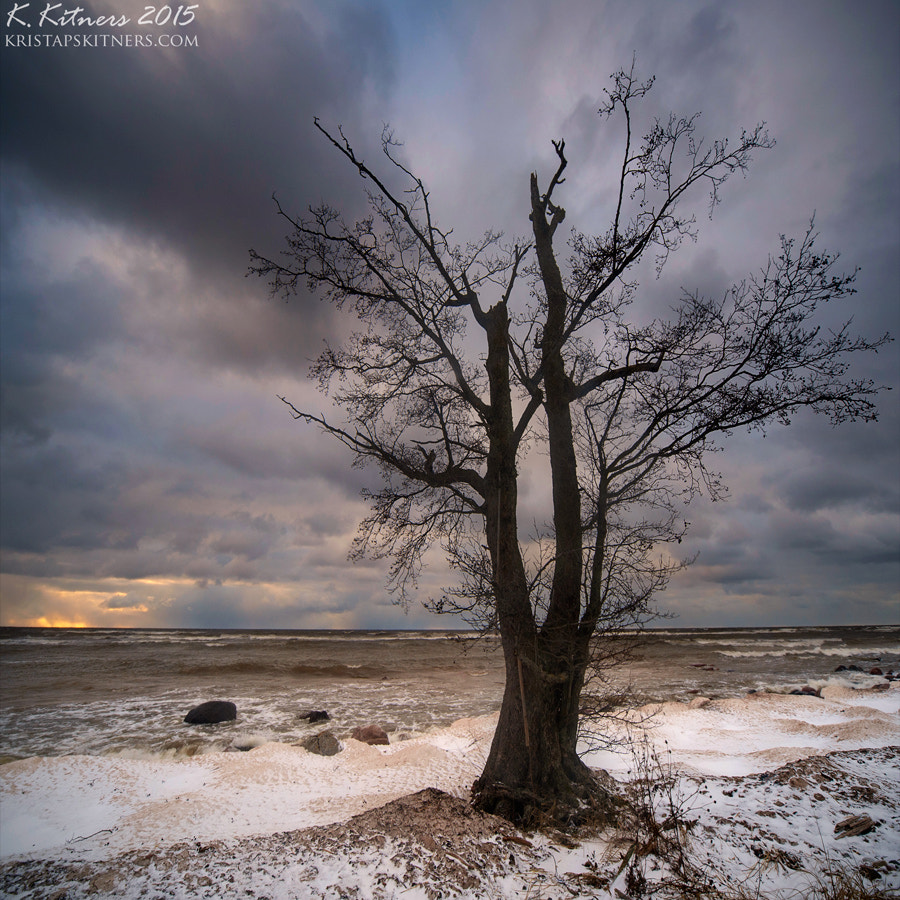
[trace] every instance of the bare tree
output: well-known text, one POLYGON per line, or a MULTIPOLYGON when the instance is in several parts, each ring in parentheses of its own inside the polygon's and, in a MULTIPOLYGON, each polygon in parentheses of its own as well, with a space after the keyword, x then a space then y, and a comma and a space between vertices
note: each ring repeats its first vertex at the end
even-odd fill
POLYGON ((426 548, 438 543, 460 574, 460 583, 432 603, 437 611, 455 611, 500 630, 507 680, 492 749, 473 793, 481 807, 518 819, 539 812, 564 818, 589 799, 602 802, 602 791, 576 751, 580 704, 595 637, 641 622, 681 561, 664 549, 684 534, 683 503, 701 489, 717 496, 722 486, 704 462, 717 437, 738 428, 760 428, 806 407, 835 421, 874 419, 877 384, 847 377, 847 358, 886 342, 852 337, 847 326, 826 334, 815 323, 820 305, 852 293, 855 273, 838 273, 834 256, 818 251, 813 227, 798 241, 786 239, 766 267, 716 300, 686 293, 672 320, 635 328, 627 315, 638 285, 628 276, 649 251, 659 267, 695 229, 694 218, 680 213, 682 200, 705 187, 712 212, 727 176, 747 170, 752 152, 772 145, 761 124, 732 142, 705 143, 696 136, 696 117, 655 121, 641 139, 633 137, 633 110, 653 84, 637 82, 632 72, 618 71, 600 112, 625 124, 616 204, 609 230, 598 237, 571 232, 568 260, 560 267, 555 241, 566 212, 557 202, 567 166, 564 142, 554 142, 558 165, 544 191, 531 175, 531 238, 512 245, 490 230, 477 242, 458 247, 438 224, 424 183, 402 162, 390 133, 384 133, 385 177, 360 159, 344 135, 316 126, 368 185, 369 215, 353 224, 325 204, 298 218, 277 207, 291 229, 284 257, 273 261, 252 251, 251 271, 267 278, 274 294, 290 295, 303 285, 356 316, 363 327, 340 347, 326 347, 311 372, 342 414, 339 421, 290 405, 295 417, 315 424, 352 450, 358 463, 377 463, 384 476, 352 551, 391 558, 390 582, 402 603, 418 574, 426 548), (547 451, 552 489, 548 526, 528 540, 519 538, 517 469, 530 441, 547 451))

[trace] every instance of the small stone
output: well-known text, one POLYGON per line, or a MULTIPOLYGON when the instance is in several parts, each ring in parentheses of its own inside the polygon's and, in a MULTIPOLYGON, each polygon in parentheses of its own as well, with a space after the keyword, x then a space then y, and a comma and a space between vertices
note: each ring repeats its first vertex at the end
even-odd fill
POLYGON ((821 697, 820 692, 816 689, 808 685, 807 685, 797 689, 795 689, 790 692, 791 695, 800 695, 821 697))
POLYGON ((326 730, 307 738, 301 742, 301 746, 305 748, 309 752, 324 756, 333 756, 340 752, 341 748, 340 743, 331 731, 326 730))
POLYGON ((882 876, 881 873, 873 865, 861 864, 858 870, 861 875, 871 881, 881 880, 882 876))
POLYGON ((354 739, 372 745, 389 745, 390 741, 386 733, 383 729, 376 725, 360 726, 354 730, 351 736, 354 739))

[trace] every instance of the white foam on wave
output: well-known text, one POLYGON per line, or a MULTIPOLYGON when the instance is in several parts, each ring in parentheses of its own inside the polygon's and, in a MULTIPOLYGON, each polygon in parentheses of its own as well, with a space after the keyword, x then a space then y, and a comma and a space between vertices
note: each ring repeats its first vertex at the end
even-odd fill
POLYGON ((755 646, 753 650, 733 649, 729 650, 719 649, 714 652, 722 656, 735 659, 746 658, 751 659, 767 657, 778 657, 788 654, 798 656, 822 656, 848 658, 857 658, 862 655, 866 660, 886 656, 894 656, 900 654, 900 646, 894 645, 868 648, 861 654, 858 648, 843 646, 828 646, 826 642, 819 640, 807 640, 805 641, 779 641, 764 647, 755 646))
POLYGON ((873 676, 865 672, 846 671, 837 674, 833 674, 820 678, 807 678, 778 683, 758 680, 754 686, 757 691, 766 693, 787 694, 805 687, 811 687, 821 692, 827 689, 835 688, 856 692, 861 690, 865 692, 873 687, 885 684, 885 679, 880 676, 873 676))

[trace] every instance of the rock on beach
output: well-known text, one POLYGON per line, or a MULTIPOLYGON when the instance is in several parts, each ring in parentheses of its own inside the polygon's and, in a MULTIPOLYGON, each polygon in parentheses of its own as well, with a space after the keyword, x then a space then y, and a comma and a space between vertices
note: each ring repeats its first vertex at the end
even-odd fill
POLYGON ((797 695, 821 697, 820 691, 809 685, 806 685, 798 689, 790 690, 790 695, 797 695))
POLYGON ((379 725, 368 725, 355 728, 351 736, 354 739, 370 745, 389 745, 390 741, 385 731, 379 725))
POLYGON ((330 730, 325 730, 309 737, 302 741, 301 746, 308 751, 323 756, 333 756, 340 752, 341 748, 340 743, 335 736, 330 730))

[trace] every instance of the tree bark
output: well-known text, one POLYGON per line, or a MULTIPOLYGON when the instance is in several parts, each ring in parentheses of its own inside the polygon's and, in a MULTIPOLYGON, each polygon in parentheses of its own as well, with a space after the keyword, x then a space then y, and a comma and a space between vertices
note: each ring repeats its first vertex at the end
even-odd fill
MULTIPOLYGON (((536 254, 547 303, 547 311, 541 344, 549 451, 553 496, 555 545, 554 567, 549 606, 542 630, 544 641, 544 666, 562 680, 556 715, 562 750, 568 766, 579 777, 585 773, 577 752, 578 715, 588 656, 587 642, 578 638, 584 563, 582 543, 581 497, 574 446, 571 406, 574 395, 563 357, 567 322, 568 298, 553 248, 553 237, 556 227, 565 218, 565 211, 551 204, 549 196, 541 197, 536 176, 532 174, 530 187, 532 211, 531 216, 536 254), (547 221, 548 210, 553 217, 547 221)), ((555 146, 561 163, 550 189, 558 182, 566 164, 561 143, 555 146)))
MULTIPOLYGON (((510 652, 512 642, 503 637, 506 666, 506 686, 491 750, 482 774, 473 787, 476 806, 515 821, 534 822, 546 817, 560 822, 576 818, 585 807, 596 811, 602 795, 592 774, 576 753, 578 700, 583 682, 584 668, 570 675, 555 675, 542 670, 532 654, 510 652)), ((546 641, 538 638, 538 648, 546 641)))

